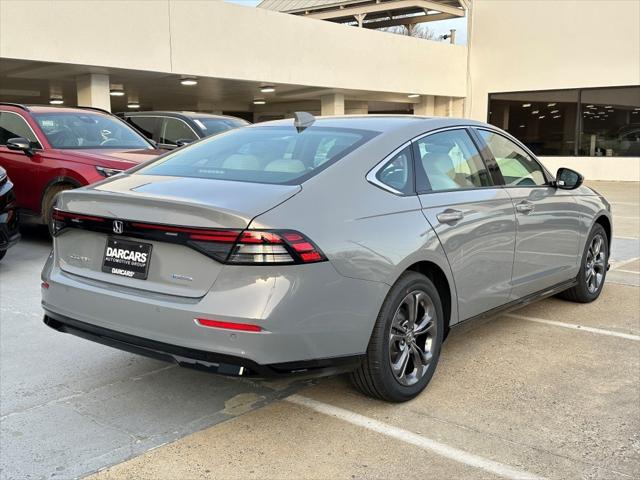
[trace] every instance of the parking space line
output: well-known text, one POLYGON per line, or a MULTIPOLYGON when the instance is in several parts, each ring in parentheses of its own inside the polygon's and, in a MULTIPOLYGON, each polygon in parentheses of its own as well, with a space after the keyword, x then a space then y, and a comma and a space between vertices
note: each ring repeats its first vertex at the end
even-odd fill
POLYGON ((617 270, 626 265, 634 262, 638 260, 640 260, 640 257, 635 257, 628 260, 625 260, 618 263, 613 263, 612 261, 612 265, 611 270, 617 270))
POLYGON ((560 327, 572 329, 597 334, 622 338, 635 341, 640 341, 640 336, 638 335, 630 334, 586 326, 538 318, 514 314, 506 314, 503 316, 524 320, 560 327))
POLYGON ((291 395, 285 399, 286 401, 309 408, 317 412, 334 417, 352 424, 384 435, 434 453, 454 461, 492 473, 505 478, 514 479, 540 479, 544 478, 526 471, 515 469, 507 465, 458 449, 404 429, 396 427, 342 408, 328 404, 299 395, 291 395))

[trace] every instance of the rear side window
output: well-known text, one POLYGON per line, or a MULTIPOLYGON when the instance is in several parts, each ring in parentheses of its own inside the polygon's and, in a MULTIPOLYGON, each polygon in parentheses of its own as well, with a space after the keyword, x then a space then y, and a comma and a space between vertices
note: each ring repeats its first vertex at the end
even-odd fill
POLYGON ((398 192, 409 194, 413 193, 414 187, 413 183, 412 166, 411 146, 407 146, 397 154, 376 173, 376 179, 383 184, 398 192))
POLYGON ((416 179, 418 192, 464 189, 483 187, 492 185, 491 179, 478 150, 465 129, 440 132, 423 137, 415 142, 416 166, 416 179))
POLYGON ((159 143, 171 145, 176 145, 180 141, 190 142, 195 140, 198 138, 193 130, 182 120, 174 118, 164 118, 159 143))
POLYGON ((154 140, 154 135, 156 131, 158 123, 161 119, 157 117, 132 116, 127 118, 127 121, 139 131, 148 138, 154 140))
POLYGON ((534 160, 521 148, 510 140, 503 136, 486 130, 477 131, 487 144, 496 161, 505 183, 508 186, 534 186, 545 185, 547 182, 541 166, 534 160))
POLYGON ((373 131, 338 128, 318 127, 312 126, 299 133, 293 126, 263 126, 236 129, 214 136, 165 156, 138 171, 141 174, 189 177, 280 184, 299 184, 359 147, 378 133, 373 131))
POLYGON ((205 136, 216 134, 221 132, 248 125, 249 123, 240 119, 221 119, 199 118, 192 119, 202 130, 205 136))
POLYGON ((0 145, 5 145, 9 139, 21 137, 29 140, 32 148, 41 148, 39 143, 32 130, 24 119, 18 114, 11 112, 0 112, 0 145))

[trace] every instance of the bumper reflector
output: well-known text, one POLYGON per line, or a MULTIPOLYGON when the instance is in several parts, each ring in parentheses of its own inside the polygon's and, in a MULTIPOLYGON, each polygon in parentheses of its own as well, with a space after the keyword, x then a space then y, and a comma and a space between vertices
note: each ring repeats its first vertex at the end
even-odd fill
POLYGON ((232 330, 251 332, 258 332, 263 331, 261 327, 256 325, 240 323, 220 321, 216 320, 196 318, 195 320, 196 324, 204 327, 217 328, 232 330))

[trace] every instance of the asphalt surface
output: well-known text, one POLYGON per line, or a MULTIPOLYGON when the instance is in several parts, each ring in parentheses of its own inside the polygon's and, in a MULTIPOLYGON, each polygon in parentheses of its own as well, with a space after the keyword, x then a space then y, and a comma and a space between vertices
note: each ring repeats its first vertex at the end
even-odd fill
POLYGON ((41 321, 39 272, 51 248, 47 236, 38 230, 26 230, 24 239, 0 262, 0 478, 75 478, 98 472, 97 478, 488 478, 640 478, 640 226, 640 184, 604 183, 594 185, 613 202, 615 233, 609 276, 601 298, 592 304, 578 305, 551 298, 510 314, 454 331, 445 344, 438 369, 428 389, 414 401, 394 406, 360 396, 343 376, 314 382, 260 382, 210 375, 143 358, 50 330, 41 321))

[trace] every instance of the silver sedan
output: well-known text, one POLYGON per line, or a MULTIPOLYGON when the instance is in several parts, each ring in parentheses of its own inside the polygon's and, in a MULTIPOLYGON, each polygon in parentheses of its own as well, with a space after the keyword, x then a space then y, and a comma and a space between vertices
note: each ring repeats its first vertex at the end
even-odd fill
POLYGON ((390 401, 407 401, 421 392, 433 376, 446 334, 455 326, 556 293, 577 303, 595 301, 604 286, 612 231, 611 207, 603 197, 583 184, 580 174, 565 168, 552 176, 526 147, 505 132, 484 123, 460 119, 401 116, 316 117, 297 112, 296 118, 246 127, 200 141, 94 185, 60 194, 54 214, 55 222, 54 249, 42 272, 45 323, 54 329, 141 354, 223 374, 244 375, 326 374, 349 371, 356 387, 368 395, 390 401))

